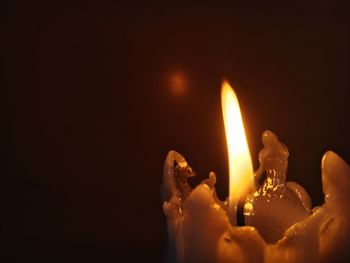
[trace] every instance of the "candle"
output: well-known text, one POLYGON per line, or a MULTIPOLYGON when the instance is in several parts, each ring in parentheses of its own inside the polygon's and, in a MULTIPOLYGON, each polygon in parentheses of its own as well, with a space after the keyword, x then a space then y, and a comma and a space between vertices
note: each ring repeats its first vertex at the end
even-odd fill
POLYGON ((271 131, 263 132, 262 139, 264 147, 259 154, 259 167, 253 175, 252 167, 237 98, 228 83, 224 82, 222 92, 223 113, 228 146, 229 158, 230 189, 228 200, 222 201, 217 198, 215 188, 216 176, 212 171, 207 179, 193 189, 187 183, 188 178, 195 175, 190 166, 182 155, 174 151, 169 151, 164 164, 163 183, 163 210, 167 218, 169 241, 167 255, 167 262, 209 262, 213 263, 254 262, 272 263, 277 262, 337 262, 344 257, 350 257, 346 246, 350 240, 350 212, 348 208, 350 201, 350 166, 332 151, 326 152, 322 160, 322 181, 325 200, 323 206, 311 208, 311 201, 303 187, 296 183, 286 181, 288 149, 271 131), (241 197, 245 197, 244 211, 246 226, 236 226, 236 204, 241 197), (262 183, 258 184, 264 174, 267 176, 262 183))
POLYGON ((229 207, 228 209, 230 221, 235 225, 237 204, 242 194, 244 194, 247 190, 252 188, 253 184, 253 169, 247 142, 237 97, 227 81, 224 81, 222 88, 221 99, 222 97, 222 109, 226 133, 229 157, 229 207))

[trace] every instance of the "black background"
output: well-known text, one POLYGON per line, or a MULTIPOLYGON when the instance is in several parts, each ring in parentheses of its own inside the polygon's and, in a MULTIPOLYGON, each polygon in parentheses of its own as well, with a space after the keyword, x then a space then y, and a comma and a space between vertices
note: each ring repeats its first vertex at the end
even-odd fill
POLYGON ((213 170, 218 174, 217 191, 222 200, 227 196, 227 157, 220 102, 220 85, 224 76, 233 84, 239 99, 255 169, 261 144, 261 133, 267 129, 273 130, 290 149, 288 180, 295 180, 306 188, 316 206, 323 202, 320 167, 322 154, 330 148, 350 162, 349 89, 349 8, 334 1, 311 1, 301 4, 291 1, 257 4, 232 1, 228 4, 121 3, 117 1, 92 3, 34 2, 10 1, 5 8, 3 52, 5 64, 5 80, 1 104, 3 115, 1 123, 3 157, 0 178, 0 236, 1 244, 0 262, 134 262, 138 260, 159 262, 166 245, 165 218, 161 211, 160 189, 163 161, 168 150, 175 149, 184 155, 198 174, 197 183, 213 170))

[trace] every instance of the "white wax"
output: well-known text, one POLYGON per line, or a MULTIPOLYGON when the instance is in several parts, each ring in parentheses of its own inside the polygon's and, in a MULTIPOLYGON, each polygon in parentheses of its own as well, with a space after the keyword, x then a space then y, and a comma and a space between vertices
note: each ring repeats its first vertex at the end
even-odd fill
MULTIPOLYGON (((181 155, 173 151, 168 155, 164 169, 165 194, 167 200, 163 205, 163 210, 167 217, 169 240, 168 262, 195 263, 232 263, 236 262, 255 263, 259 262, 272 263, 285 262, 289 263, 336 262, 348 262, 350 253, 348 249, 350 242, 350 166, 333 152, 327 152, 324 156, 322 162, 322 180, 325 197, 325 203, 320 207, 313 208, 309 215, 288 227, 280 239, 272 243, 267 243, 254 226, 237 227, 231 224, 224 203, 217 199, 214 188, 215 177, 212 173, 210 178, 196 187, 187 194, 181 193, 177 187, 181 181, 187 187, 185 177, 193 175, 189 173, 184 173, 187 163, 181 155), (181 172, 176 174, 175 159, 182 160, 181 172)), ((286 213, 279 219, 283 221, 285 217, 294 215, 286 213)), ((307 203, 301 204, 308 206, 307 198, 299 197, 307 203)), ((282 200, 278 206, 283 206, 286 201, 282 200)), ((277 206, 276 217, 279 212, 277 206)), ((269 221, 264 223, 269 226, 269 221)))

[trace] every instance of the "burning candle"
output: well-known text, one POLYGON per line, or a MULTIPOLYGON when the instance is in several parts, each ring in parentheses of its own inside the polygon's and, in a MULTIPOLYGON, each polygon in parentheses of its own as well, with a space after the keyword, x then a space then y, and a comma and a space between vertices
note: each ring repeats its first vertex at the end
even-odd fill
POLYGON ((264 132, 262 138, 264 146, 259 155, 260 166, 254 174, 245 135, 237 98, 228 83, 224 81, 222 91, 222 105, 229 156, 230 191, 228 200, 222 201, 217 198, 215 188, 216 176, 212 171, 207 179, 193 189, 187 184, 187 179, 195 174, 183 156, 175 151, 169 151, 164 164, 163 184, 163 210, 167 218, 169 241, 166 261, 187 263, 194 262, 208 263, 259 262, 271 263, 278 262, 338 262, 342 256, 350 256, 346 246, 350 240, 350 213, 348 206, 350 199, 350 169, 347 163, 333 152, 327 152, 322 159, 322 179, 325 201, 322 206, 311 209, 311 201, 303 187, 296 183, 286 181, 287 159, 289 154, 286 146, 280 142, 276 135, 269 131, 264 132), (245 197, 244 212, 247 226, 236 226, 236 209, 238 201, 241 197, 245 197), (263 174, 267 174, 264 181, 260 186, 259 179, 263 174))
POLYGON ((227 141, 229 161, 229 206, 228 211, 231 222, 235 225, 237 204, 241 196, 245 194, 250 189, 253 187, 253 170, 252 163, 246 138, 242 118, 237 97, 227 81, 223 81, 221 97, 222 103, 222 110, 224 122, 227 141))

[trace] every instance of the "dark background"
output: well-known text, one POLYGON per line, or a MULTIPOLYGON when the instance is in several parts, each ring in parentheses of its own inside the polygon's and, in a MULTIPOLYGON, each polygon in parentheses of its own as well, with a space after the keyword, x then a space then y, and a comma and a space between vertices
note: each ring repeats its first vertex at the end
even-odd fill
POLYGON ((5 64, 5 80, 2 91, 1 150, 5 156, 2 160, 0 179, 0 262, 134 262, 138 260, 159 262, 166 245, 165 218, 161 211, 160 189, 163 162, 168 150, 175 149, 184 155, 198 174, 197 183, 213 170, 218 175, 217 190, 221 199, 226 198, 228 185, 227 157, 220 101, 220 85, 224 76, 233 84, 239 99, 255 169, 261 144, 261 133, 267 129, 273 130, 290 149, 289 180, 297 181, 307 189, 315 206, 322 203, 320 163, 324 151, 331 149, 350 162, 349 89, 350 44, 348 38, 349 8, 336 2, 314 1, 298 4, 294 1, 276 1, 270 4, 256 4, 233 1, 229 4, 121 3, 117 1, 73 4, 58 2, 12 1, 7 3, 4 19, 5 28, 2 52, 5 64))

